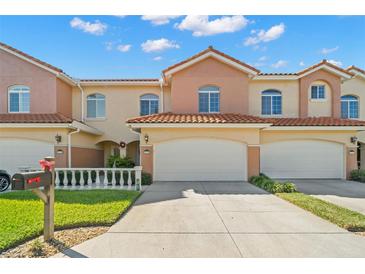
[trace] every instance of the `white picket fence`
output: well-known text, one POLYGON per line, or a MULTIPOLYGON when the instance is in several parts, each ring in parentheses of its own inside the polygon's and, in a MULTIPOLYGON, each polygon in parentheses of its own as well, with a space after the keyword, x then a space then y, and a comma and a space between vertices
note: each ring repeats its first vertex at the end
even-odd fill
POLYGON ((133 168, 55 168, 55 182, 56 188, 63 189, 104 189, 108 188, 117 189, 132 189, 132 187, 136 190, 142 190, 142 166, 137 166, 133 168))

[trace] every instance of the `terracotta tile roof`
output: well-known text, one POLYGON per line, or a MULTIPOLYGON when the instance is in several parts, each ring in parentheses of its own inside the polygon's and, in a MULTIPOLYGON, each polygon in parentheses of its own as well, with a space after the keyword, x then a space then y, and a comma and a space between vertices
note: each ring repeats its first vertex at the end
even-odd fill
POLYGON ((36 58, 25 53, 10 46, 1 42, 0 41, 0 46, 5 48, 31 60, 39 64, 49 68, 60 73, 64 73, 63 72, 61 69, 47 63, 36 58))
POLYGON ((319 117, 297 118, 266 118, 248 115, 234 113, 218 114, 185 114, 162 113, 128 119, 127 123, 147 123, 152 124, 177 123, 201 123, 226 124, 224 123, 233 124, 258 123, 271 124, 274 126, 365 126, 365 121, 343 119, 328 117, 319 117))
POLYGON ((264 76, 272 76, 270 75, 277 76, 282 76, 299 75, 296 73, 259 73, 259 75, 264 76))
POLYGON ((298 72, 298 73, 296 74, 301 75, 305 73, 322 65, 325 65, 333 68, 344 73, 350 75, 348 76, 353 76, 353 73, 350 72, 329 62, 325 59, 320 62, 303 70, 298 72))
POLYGON ((159 79, 155 78, 148 78, 144 79, 80 79, 80 82, 159 82, 159 79))
POLYGON ((126 123, 212 123, 216 124, 229 123, 265 123, 265 119, 258 117, 254 116, 231 113, 223 114, 185 114, 163 113, 159 113, 161 114, 156 114, 145 116, 138 117, 129 119, 126 123))
POLYGON ((356 70, 362 73, 363 74, 365 74, 365 70, 362 69, 353 65, 349 67, 345 70, 349 71, 352 70, 356 70))
POLYGON ((164 73, 174 68, 184 64, 201 56, 209 52, 213 52, 241 65, 245 67, 258 73, 260 72, 259 70, 245 63, 226 54, 215 49, 211 46, 208 47, 208 48, 186 59, 169 67, 162 71, 164 73))
POLYGON ((275 126, 365 126, 365 121, 356 120, 348 119, 342 119, 330 117, 309 117, 307 118, 267 118, 266 121, 272 123, 274 127, 275 126))
POLYGON ((0 114, 0 123, 70 123, 74 120, 73 119, 58 113, 34 114, 27 113, 23 114, 19 114, 7 113, 5 114, 0 114))

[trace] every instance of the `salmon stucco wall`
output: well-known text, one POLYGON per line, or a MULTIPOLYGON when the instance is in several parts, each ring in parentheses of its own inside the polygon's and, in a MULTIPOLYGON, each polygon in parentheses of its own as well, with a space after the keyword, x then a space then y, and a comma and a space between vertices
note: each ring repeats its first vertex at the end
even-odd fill
POLYGON ((220 112, 225 113, 237 113, 248 114, 248 75, 240 71, 213 58, 207 58, 173 75, 171 81, 171 111, 175 113, 199 113, 198 100, 198 91, 200 87, 211 85, 219 87, 220 91, 220 112))
MULTIPOLYGON (((331 116, 333 117, 340 118, 340 107, 341 85, 341 81, 340 77, 328 72, 324 70, 318 70, 301 78, 299 82, 300 84, 300 94, 299 111, 300 117, 308 117, 309 115, 308 111, 309 97, 308 91, 309 91, 311 85, 316 81, 322 81, 327 83, 331 89, 331 116)), ((313 113, 310 114, 313 115, 313 113)))
POLYGON ((346 160, 346 178, 349 179, 350 179, 350 175, 351 171, 356 169, 358 168, 357 161, 357 148, 355 147, 348 147, 346 151, 347 151, 346 160))
POLYGON ((258 176, 260 173, 260 147, 258 146, 248 146, 247 149, 247 165, 248 163, 247 172, 248 178, 250 178, 252 176, 258 176))
POLYGON ((153 146, 149 145, 141 145, 140 148, 141 166, 143 167, 143 171, 152 175, 153 175, 153 146))
POLYGON ((62 114, 68 117, 72 117, 72 87, 63 81, 57 78, 56 83, 56 91, 57 97, 56 95, 57 105, 57 112, 62 114))
POLYGON ((4 51, 0 50, 0 113, 8 113, 8 88, 14 85, 22 85, 30 87, 30 113, 53 113, 57 112, 56 101, 56 76, 49 72, 39 67, 4 51))

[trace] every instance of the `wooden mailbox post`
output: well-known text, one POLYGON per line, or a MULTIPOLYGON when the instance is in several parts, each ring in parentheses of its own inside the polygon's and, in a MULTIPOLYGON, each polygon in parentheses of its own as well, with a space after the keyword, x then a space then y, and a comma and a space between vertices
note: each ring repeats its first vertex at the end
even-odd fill
POLYGON ((55 196, 54 192, 55 188, 54 159, 53 157, 47 157, 40 161, 43 171, 37 172, 33 172, 19 173, 15 174, 12 178, 12 190, 30 190, 34 193, 43 201, 44 205, 44 240, 47 241, 54 238, 54 200, 55 196), (43 186, 43 190, 39 189, 43 186))

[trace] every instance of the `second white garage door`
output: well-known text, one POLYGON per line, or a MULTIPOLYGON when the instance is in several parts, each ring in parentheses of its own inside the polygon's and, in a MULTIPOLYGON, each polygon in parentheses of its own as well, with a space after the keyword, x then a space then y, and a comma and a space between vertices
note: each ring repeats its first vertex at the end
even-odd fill
POLYGON ((53 144, 33 140, 19 139, 5 139, 0 138, 0 168, 5 170, 12 175, 20 171, 19 168, 40 168, 39 160, 47 156, 54 156, 54 148, 53 144))
POLYGON ((304 141, 294 141, 276 142, 262 145, 260 151, 260 161, 261 171, 270 177, 275 178, 344 178, 344 149, 342 144, 332 142, 309 140, 304 141))
POLYGON ((154 150, 154 176, 156 181, 239 181, 247 180, 247 149, 245 144, 226 140, 214 139, 206 139, 195 138, 191 139, 182 139, 165 142, 155 145, 154 150))

